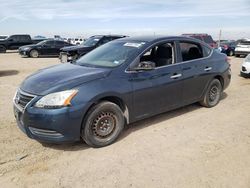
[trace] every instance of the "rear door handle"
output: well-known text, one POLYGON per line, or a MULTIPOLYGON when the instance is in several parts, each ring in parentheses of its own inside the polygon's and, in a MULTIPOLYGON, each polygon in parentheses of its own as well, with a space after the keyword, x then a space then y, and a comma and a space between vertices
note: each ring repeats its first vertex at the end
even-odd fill
POLYGON ((175 74, 170 77, 171 79, 175 79, 181 77, 183 75, 181 74, 175 74))
POLYGON ((212 67, 207 67, 203 70, 205 71, 209 71, 212 70, 212 67))

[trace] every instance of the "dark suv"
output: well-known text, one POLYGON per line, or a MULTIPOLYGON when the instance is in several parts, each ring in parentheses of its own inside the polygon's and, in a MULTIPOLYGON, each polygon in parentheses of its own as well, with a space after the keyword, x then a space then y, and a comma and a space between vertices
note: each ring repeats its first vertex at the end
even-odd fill
POLYGON ((75 60, 89 52, 97 47, 102 45, 113 40, 126 37, 127 36, 119 35, 96 35, 94 36, 93 36, 88 39, 80 45, 68 47, 65 47, 61 49, 60 57, 61 62, 65 63, 66 62, 75 60))
POLYGON ((86 143, 94 147, 101 147, 113 143, 121 133, 125 125, 142 119, 196 102, 208 108, 213 107, 219 103, 223 91, 228 87, 231 77, 230 66, 226 55, 221 53, 199 40, 185 37, 153 37, 131 37, 115 40, 95 49, 74 62, 62 64, 41 70, 29 76, 23 81, 14 98, 14 113, 19 127, 31 138, 48 142, 63 142, 76 141, 83 138, 86 143))
POLYGON ((22 46, 32 44, 33 42, 30 36, 31 35, 27 35, 26 34, 22 35, 12 35, 2 40, 0 40, 0 51, 1 53, 5 53, 7 49, 8 50, 15 50, 22 46))
POLYGON ((204 42, 211 46, 213 48, 217 48, 217 44, 216 43, 213 39, 211 35, 205 34, 183 34, 183 36, 187 36, 190 37, 195 38, 204 42))

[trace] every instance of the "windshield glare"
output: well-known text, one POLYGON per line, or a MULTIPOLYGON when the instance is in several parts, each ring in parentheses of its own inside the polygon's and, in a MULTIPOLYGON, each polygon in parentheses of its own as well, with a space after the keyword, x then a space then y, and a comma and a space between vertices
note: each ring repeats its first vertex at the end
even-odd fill
POLYGON ((82 44, 83 46, 90 47, 95 46, 102 37, 100 36, 98 37, 92 37, 88 39, 83 43, 82 44))
POLYGON ((143 42, 120 42, 116 41, 114 42, 108 43, 90 52, 82 57, 78 60, 76 62, 77 65, 85 66, 98 67, 115 67, 120 65, 126 61, 138 51, 145 43, 143 42))
POLYGON ((47 41, 48 40, 44 40, 36 44, 38 45, 42 45, 46 43, 47 41))

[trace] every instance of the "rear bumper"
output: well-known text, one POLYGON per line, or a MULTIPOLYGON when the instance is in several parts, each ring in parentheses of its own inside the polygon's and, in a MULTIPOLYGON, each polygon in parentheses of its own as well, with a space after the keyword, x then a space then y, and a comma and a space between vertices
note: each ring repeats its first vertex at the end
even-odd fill
POLYGON ((229 85, 230 84, 232 75, 231 74, 231 69, 230 68, 225 72, 223 73, 223 77, 224 81, 223 86, 223 90, 225 90, 229 85))

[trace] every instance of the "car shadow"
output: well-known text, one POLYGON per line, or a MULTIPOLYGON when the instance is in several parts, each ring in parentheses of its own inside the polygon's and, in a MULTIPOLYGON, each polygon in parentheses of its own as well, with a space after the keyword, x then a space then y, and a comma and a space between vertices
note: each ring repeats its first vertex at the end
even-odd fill
MULTIPOLYGON (((160 114, 150 117, 125 126, 125 127, 122 133, 116 142, 118 142, 122 140, 126 137, 135 132, 153 125, 159 123, 163 122, 168 120, 182 115, 190 112, 198 110, 203 107, 198 103, 194 103, 177 109, 160 114)), ((77 142, 65 144, 53 144, 43 143, 41 144, 45 147, 51 148, 56 150, 73 151, 83 150, 92 148, 82 141, 77 142)), ((222 101, 228 97, 227 93, 223 92, 221 98, 222 101)))
POLYGON ((2 77, 16 75, 20 72, 16 70, 0 70, 0 77, 2 77))
POLYGON ((44 55, 42 56, 40 56, 36 58, 29 57, 25 56, 21 56, 22 58, 35 59, 49 58, 59 58, 59 56, 54 56, 50 55, 52 56, 47 55, 49 56, 44 55))

